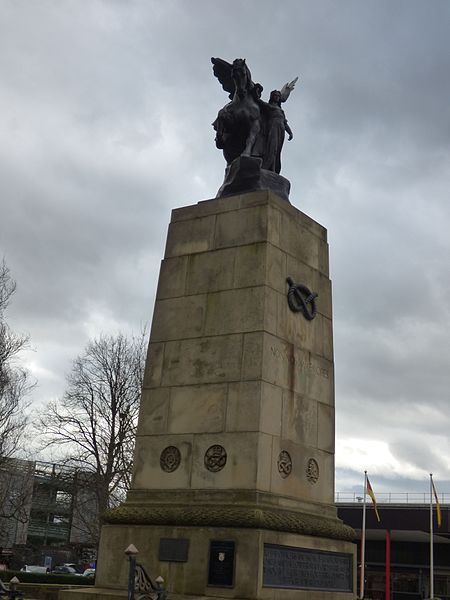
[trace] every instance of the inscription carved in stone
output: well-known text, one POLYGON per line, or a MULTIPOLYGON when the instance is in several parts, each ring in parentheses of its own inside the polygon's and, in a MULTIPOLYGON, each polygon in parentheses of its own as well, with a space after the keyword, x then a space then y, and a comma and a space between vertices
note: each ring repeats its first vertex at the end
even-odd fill
POLYGON ((352 555, 350 554, 321 551, 270 544, 264 544, 263 575, 263 587, 336 591, 349 592, 353 591, 353 570, 352 555))
POLYGON ((227 459, 227 454, 224 447, 216 444, 209 447, 205 453, 204 462, 205 466, 209 471, 213 472, 217 472, 223 469, 226 463, 227 459))
POLYGON ((316 460, 312 458, 310 458, 307 465, 306 474, 307 480, 314 484, 318 481, 319 477, 319 468, 318 464, 316 460))
POLYGON ((179 466, 181 461, 181 454, 178 448, 174 446, 168 446, 161 452, 160 459, 160 466, 163 471, 168 472, 172 472, 176 470, 179 466))
POLYGON ((277 463, 279 473, 282 478, 287 478, 291 474, 292 468, 292 461, 289 453, 284 450, 280 452, 277 463))
POLYGON ((328 370, 310 361, 306 361, 305 359, 299 360, 292 354, 292 355, 288 353, 287 349, 274 346, 271 346, 270 349, 271 353, 274 357, 286 360, 289 364, 298 366, 301 372, 313 375, 316 375, 325 379, 329 379, 329 374, 328 370))

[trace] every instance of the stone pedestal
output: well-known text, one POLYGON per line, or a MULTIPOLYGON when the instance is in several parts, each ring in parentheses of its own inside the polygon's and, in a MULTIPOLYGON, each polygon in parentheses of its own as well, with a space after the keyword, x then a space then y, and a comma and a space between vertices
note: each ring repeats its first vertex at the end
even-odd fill
MULTIPOLYGON (((203 202, 173 211, 159 281, 146 367, 136 445, 132 488, 125 503, 109 514, 103 529, 95 589, 83 595, 108 595, 108 589, 126 588, 126 567, 123 551, 130 542, 139 547, 139 560, 154 576, 163 575, 170 594, 269 600, 277 598, 354 598, 356 567, 352 531, 337 519, 334 503, 334 388, 331 290, 328 274, 328 249, 325 229, 272 192, 263 191, 203 202), (311 322, 289 308, 287 277, 317 293, 317 314, 311 322)), ((75 597, 76 592, 65 592, 64 598, 75 597)))

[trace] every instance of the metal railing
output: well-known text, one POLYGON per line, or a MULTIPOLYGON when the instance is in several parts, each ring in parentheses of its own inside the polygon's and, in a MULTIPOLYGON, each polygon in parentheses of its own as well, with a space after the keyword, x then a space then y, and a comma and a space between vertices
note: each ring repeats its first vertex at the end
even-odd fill
MULTIPOLYGON (((430 492, 376 492, 376 499, 378 504, 430 504, 430 492)), ((363 503, 363 491, 359 492, 335 492, 335 503, 363 503)), ((439 502, 442 504, 450 504, 450 493, 438 493, 439 502)), ((369 497, 365 498, 370 501, 369 497)))
POLYGON ((30 521, 28 528, 28 535, 36 537, 40 537, 44 538, 49 537, 61 540, 68 540, 70 531, 68 524, 64 523, 43 523, 30 521))

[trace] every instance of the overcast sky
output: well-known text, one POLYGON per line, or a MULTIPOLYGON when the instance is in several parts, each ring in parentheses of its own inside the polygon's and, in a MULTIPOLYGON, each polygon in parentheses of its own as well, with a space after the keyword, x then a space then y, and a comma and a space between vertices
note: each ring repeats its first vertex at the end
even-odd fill
POLYGON ((30 333, 33 349, 24 358, 39 384, 32 395, 35 405, 62 394, 71 362, 90 338, 102 332, 136 332, 151 319, 158 273, 171 209, 214 197, 223 179, 224 159, 215 146, 211 123, 228 97, 212 74, 210 57, 246 58, 254 79, 264 85, 263 97, 299 74, 299 83, 284 107, 295 138, 284 147, 281 173, 291 181, 291 203, 328 228, 334 309, 337 439, 337 491, 361 490, 363 469, 368 470, 375 491, 426 491, 428 473, 433 471, 439 492, 450 493, 450 235, 450 3, 446 0, 235 1, 189 0, 89 0, 2 0, 0 7, 0 248, 19 286, 7 317, 17 331, 30 333))

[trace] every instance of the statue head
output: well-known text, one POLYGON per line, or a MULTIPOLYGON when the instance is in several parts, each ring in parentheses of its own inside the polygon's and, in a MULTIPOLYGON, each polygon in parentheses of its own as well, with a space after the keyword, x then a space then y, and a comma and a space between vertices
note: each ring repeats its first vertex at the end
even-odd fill
POLYGON ((254 88, 254 94, 255 98, 259 100, 261 98, 263 90, 263 86, 259 83, 255 83, 254 88))
POLYGON ((269 103, 279 105, 277 106, 281 106, 281 92, 278 90, 272 90, 270 94, 269 103))
POLYGON ((238 58, 240 59, 235 59, 232 64, 232 70, 246 68, 246 61, 245 57, 244 59, 238 58))
POLYGON ((232 78, 235 84, 236 88, 238 92, 245 90, 247 87, 252 86, 251 75, 250 71, 246 64, 246 59, 235 59, 232 64, 231 73, 232 78))

